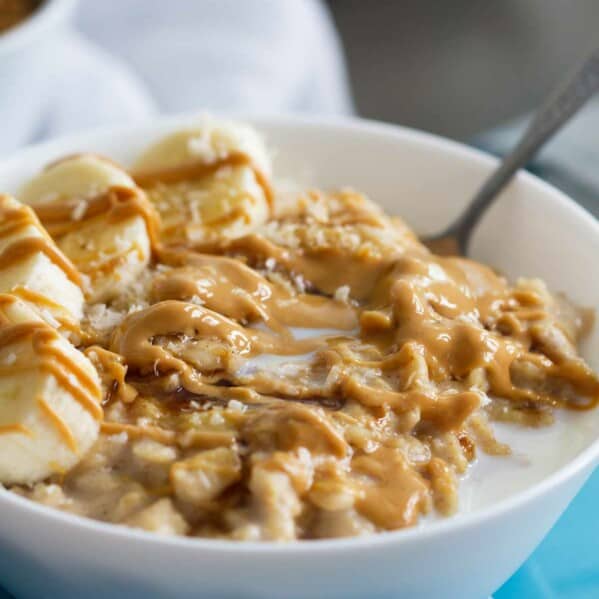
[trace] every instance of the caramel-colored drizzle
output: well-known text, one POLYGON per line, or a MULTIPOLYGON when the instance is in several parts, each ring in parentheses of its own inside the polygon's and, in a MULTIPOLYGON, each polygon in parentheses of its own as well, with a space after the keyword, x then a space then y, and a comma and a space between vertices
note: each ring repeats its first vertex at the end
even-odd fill
POLYGON ((59 311, 65 309, 62 305, 45 296, 26 287, 20 286, 11 289, 10 294, 14 295, 21 299, 25 300, 27 302, 36 304, 40 306, 44 306, 52 310, 59 311))
POLYGON ((82 352, 91 360, 100 376, 107 391, 104 398, 104 403, 108 403, 114 400, 119 400, 125 403, 129 403, 134 400, 137 395, 137 390, 125 380, 127 369, 123 357, 98 345, 91 345, 82 352))
POLYGON ((34 434, 30 429, 25 426, 21 424, 9 424, 7 425, 0 425, 0 434, 21 434, 33 438, 34 434))
POLYGON ((53 316, 59 324, 61 329, 74 333, 80 338, 86 336, 79 326, 77 322, 67 315, 65 308, 60 304, 52 300, 44 295, 22 286, 11 289, 10 294, 15 296, 37 306, 44 306, 53 311, 53 316), (59 314, 61 311, 65 316, 59 314))
POLYGON ((142 190, 121 186, 113 186, 105 191, 89 198, 69 198, 38 203, 33 207, 41 222, 53 238, 59 238, 81 226, 81 224, 101 216, 107 219, 107 223, 116 223, 139 215, 144 219, 152 245, 158 245, 158 232, 159 224, 158 217, 153 207, 146 197, 142 190), (77 208, 83 202, 86 208, 80 212, 77 219, 73 216, 77 208))
MULTIPOLYGON (((31 363, 23 364, 16 363, 0 370, 0 376, 18 372, 27 373, 38 369, 55 377, 59 385, 73 396, 73 397, 96 421, 102 419, 102 410, 99 404, 100 398, 100 390, 91 376, 69 358, 53 344, 58 337, 58 333, 44 322, 26 322, 12 325, 3 314, 0 319, 0 348, 6 348, 30 338, 37 359, 31 363)), ((43 398, 38 398, 37 402, 40 409, 48 418, 69 448, 76 453, 77 445, 74 436, 66 423, 43 398)), ((14 296, 0 295, 0 305, 15 302, 14 296)))
MULTIPOLYGON (((325 411, 326 402, 367 410, 373 430, 391 410, 404 430, 416 435, 458 434, 479 407, 481 394, 471 388, 469 377, 478 371, 488 386, 488 393, 513 402, 517 407, 588 409, 599 403, 599 379, 579 358, 554 348, 542 350, 543 338, 535 328, 547 322, 556 327, 556 320, 535 292, 514 289, 488 268, 466 259, 434 256, 397 221, 389 220, 351 198, 345 211, 327 223, 331 228, 348 227, 348 236, 368 226, 370 235, 388 236, 395 230, 397 243, 379 249, 348 250, 343 243, 313 247, 300 236, 297 245, 281 246, 258 234, 191 247, 164 248, 152 232, 155 261, 170 268, 154 275, 149 307, 129 315, 113 333, 109 349, 122 358, 123 368, 114 370, 112 377, 124 386, 126 366, 129 383, 165 404, 172 393, 172 373, 178 384, 200 402, 239 399, 252 408, 235 423, 237 431, 210 431, 196 435, 196 446, 202 449, 242 442, 255 452, 292 452, 301 447, 343 461, 353 479, 356 510, 383 529, 411 525, 426 508, 430 489, 450 485, 452 474, 441 460, 433 457, 419 472, 394 448, 381 443, 372 451, 355 450, 334 423, 351 421, 350 413, 325 411), (260 372, 239 375, 239 362, 262 355, 299 357, 310 353, 307 381, 293 375, 277 377, 260 372), (533 367, 543 381, 556 382, 555 390, 522 382, 515 373, 533 367), (294 337, 292 327, 337 329, 340 333, 301 340, 294 337), (195 343, 204 343, 214 363, 195 362, 184 354, 195 343), (296 290, 264 272, 267 268, 289 281, 301 281, 296 290), (319 374, 323 385, 313 383, 319 374)), ((227 166, 253 165, 247 155, 236 153, 210 163, 195 162, 166 170, 133 174, 136 183, 144 188, 204 178, 227 166)), ((145 210, 147 200, 134 191, 116 189, 88 200, 83 220, 108 212, 116 219, 145 210)), ((149 438, 168 445, 178 444, 178 432, 157 426, 104 421, 101 432, 149 438)), ((55 235, 62 235, 78 225, 71 219, 75 203, 40 205, 38 215, 55 235)), ((272 193, 264 176, 254 169, 272 208, 272 193)), ((150 231, 155 221, 148 211, 145 218, 150 231)), ((51 354, 51 363, 56 365, 60 358, 51 354)), ((294 220, 292 213, 280 218, 294 220)))
POLYGON ((191 161, 185 164, 167 168, 133 172, 131 175, 139 186, 145 189, 150 188, 159 183, 166 184, 174 184, 186 181, 202 179, 213 175, 222 168, 229 167, 250 166, 254 172, 257 182, 262 188, 269 206, 273 207, 274 199, 274 194, 268 178, 255 164, 247 154, 233 150, 225 156, 208 162, 204 160, 191 161))
MULTIPOLYGON (((6 269, 38 253, 44 253, 56 266, 60 268, 71 281, 77 285, 81 285, 80 275, 74 266, 55 245, 52 239, 41 225, 33 210, 27 206, 23 205, 17 208, 0 206, 0 220, 2 224, 0 231, 0 239, 15 235, 31 226, 41 233, 41 236, 28 236, 12 241, 0 254, 0 269, 6 269)), ((2 201, 4 196, 0 196, 0 205, 2 201)))
POLYGON ((37 402, 40 409, 50 421, 61 436, 66 444, 73 453, 78 453, 78 447, 77 442, 70 428, 61 416, 49 405, 47 401, 42 398, 38 398, 37 402))
POLYGON ((105 421, 101 423, 101 429, 102 433, 109 435, 124 433, 133 438, 147 437, 160 443, 170 445, 176 443, 176 435, 173 431, 167 430, 154 426, 139 426, 131 424, 105 421))
POLYGON ((171 265, 173 269, 155 277, 152 289, 152 298, 156 301, 171 299, 184 300, 199 298, 206 307, 239 322, 262 321, 272 329, 281 332, 290 327, 335 328, 347 331, 353 331, 358 325, 357 311, 354 307, 324 296, 305 293, 295 294, 281 285, 270 282, 262 275, 240 261, 224 256, 207 255, 180 249, 162 249, 157 256, 161 263, 171 265))
POLYGON ((326 346, 326 341, 321 338, 304 340, 295 340, 290 336, 280 337, 269 332, 245 328, 232 320, 202 306, 174 300, 166 300, 157 303, 144 310, 132 314, 126 320, 114 333, 111 345, 113 351, 123 356, 129 367, 143 375, 160 375, 176 372, 183 374, 185 387, 195 393, 226 397, 230 395, 228 389, 216 387, 210 383, 212 377, 208 376, 206 381, 198 371, 154 341, 156 337, 175 334, 214 340, 220 343, 223 356, 229 354, 246 357, 263 353, 279 353, 283 355, 295 355, 304 354, 326 346))
POLYGON ((35 346, 43 357, 40 366, 41 370, 54 376, 62 387, 70 393, 81 405, 88 412, 97 420, 102 419, 102 409, 98 402, 98 387, 89 374, 71 360, 58 348, 47 343, 48 338, 38 334, 34 339, 35 346), (77 384, 73 383, 72 378, 76 380, 77 384))
MULTIPOLYGON (((229 251, 247 257, 249 263, 271 259, 287 272, 300 274, 311 288, 330 296, 341 282, 349 286, 356 302, 352 307, 319 295, 286 293, 238 260, 180 250, 159 252, 159 257, 176 268, 155 278, 154 300, 201 298, 204 307, 178 301, 162 301, 128 318, 115 334, 113 349, 123 355, 131 367, 144 373, 177 371, 185 373, 186 384, 197 392, 220 394, 220 390, 199 385, 197 371, 151 340, 160 336, 179 335, 220 340, 234 355, 293 355, 326 349, 330 358, 345 366, 339 380, 339 392, 368 406, 420 406, 426 420, 440 430, 453 429, 479 406, 478 395, 465 393, 434 398, 410 388, 408 380, 397 389, 373 386, 353 376, 353 368, 365 367, 389 370, 394 354, 404 361, 407 350, 423 355, 431 382, 462 381, 474 370, 483 369, 493 394, 519 402, 531 402, 577 409, 591 409, 599 400, 599 381, 579 359, 553 361, 531 349, 534 341, 525 324, 521 325, 520 338, 505 337, 484 323, 507 301, 523 304, 515 311, 519 323, 536 322, 548 317, 544 310, 526 303, 533 300, 511 291, 505 282, 485 267, 464 259, 435 257, 416 243, 396 255, 368 256, 347 255, 342 248, 319 251, 281 249, 255 234, 230 242, 229 251), (566 381, 588 401, 576 401, 538 389, 514 385, 511 370, 514 364, 531 363, 545 376, 566 381), (325 324, 350 331, 359 322, 360 333, 327 339, 297 342, 287 327, 294 326, 321 328, 325 324), (373 359, 358 358, 352 347, 366 343, 373 359), (265 333, 239 323, 264 322, 274 333, 265 333)), ((262 393, 276 393, 284 387, 265 384, 264 377, 255 376, 253 386, 262 393)), ((286 387, 293 397, 314 396, 314 389, 291 384, 286 387)), ((238 385, 234 375, 225 368, 220 378, 238 385)))

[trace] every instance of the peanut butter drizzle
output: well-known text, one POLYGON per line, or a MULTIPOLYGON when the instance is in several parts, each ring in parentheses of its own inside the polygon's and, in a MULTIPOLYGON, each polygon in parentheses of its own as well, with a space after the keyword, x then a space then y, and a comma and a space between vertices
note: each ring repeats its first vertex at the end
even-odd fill
POLYGON ((280 284, 273 284, 260 274, 238 260, 222 256, 207 255, 181 250, 162 250, 159 256, 161 262, 175 266, 174 270, 168 271, 156 277, 153 283, 152 296, 155 301, 170 299, 185 300, 199 298, 205 306, 239 322, 250 322, 261 320, 270 328, 279 331, 287 327, 335 328, 348 331, 355 329, 358 323, 356 310, 352 307, 326 297, 303 293, 293 294, 280 284))
POLYGON ((158 183, 167 184, 174 184, 185 181, 202 179, 213 175, 222 168, 228 167, 249 166, 254 172, 257 181, 264 193, 269 206, 273 207, 274 199, 273 190, 267 177, 254 163, 252 159, 246 154, 238 151, 233 151, 225 156, 208 162, 204 160, 191 161, 185 164, 160 170, 138 171, 130 174, 138 186, 145 188, 150 188, 158 183))
MULTIPOLYGON (((420 469, 407 461, 382 423, 390 412, 397 417, 394 433, 408 433, 420 438, 452 433, 465 439, 464 426, 481 405, 481 394, 468 379, 473 373, 482 372, 490 393, 520 406, 555 406, 578 410, 594 407, 599 401, 599 380, 579 357, 549 346, 543 338, 542 323, 554 323, 544 301, 532 291, 513 289, 487 267, 462 258, 434 256, 397 222, 398 242, 378 252, 342 245, 310 247, 301 236, 297 245, 283 246, 256 232, 230 241, 167 249, 153 236, 154 259, 166 268, 153 276, 149 307, 130 314, 113 332, 108 350, 97 348, 100 370, 121 389, 131 385, 131 398, 119 397, 133 411, 136 397, 153 397, 162 411, 155 425, 126 422, 102 422, 103 434, 125 433, 133 438, 147 437, 164 444, 199 449, 246 444, 254 454, 268 454, 272 468, 285 470, 283 457, 304 448, 312 455, 336 459, 345 469, 355 500, 354 509, 382 529, 410 526, 427 510, 429 497, 451 495, 443 490, 453 485, 453 473, 440 458, 431 457, 420 469), (198 403, 240 399, 248 410, 226 420, 235 430, 205 430, 195 422, 192 437, 183 444, 181 430, 164 413, 183 409, 184 402, 169 401, 183 390, 198 403), (243 361, 265 355, 298 357, 306 363, 307 376, 253 372, 243 374, 243 361), (354 419, 346 406, 364 409, 375 441, 370 449, 351 442, 351 433, 338 424, 354 419), (296 338, 292 328, 335 329, 340 333, 305 339, 296 338), (518 371, 535 368, 544 384, 537 387, 518 371), (299 283, 286 285, 271 274, 299 283), (546 382, 557 382, 554 393, 546 382), (178 386, 173 393, 172 373, 178 386)), ((247 156, 235 153, 211 163, 192 163, 161 171, 134 174, 137 184, 146 188, 206 177, 227 166, 253 165, 247 156)), ((155 219, 145 208, 147 200, 133 191, 116 188, 87 201, 82 220, 108 213, 118 219, 142 213, 151 232, 155 219)), ((349 233, 360 234, 360 225, 389 234, 388 221, 357 202, 331 225, 350 228, 349 233)), ((71 218, 77 202, 38 206, 38 215, 55 235, 62 235, 78 225, 71 218)), ((50 350, 42 363, 64 386, 70 383, 56 370, 61 358, 50 350)), ((84 404, 91 393, 90 382, 79 375, 80 386, 69 390, 84 404)), ((272 194, 264 176, 254 170, 272 206, 272 194)), ((453 507, 439 503, 439 511, 450 512, 453 507)))
POLYGON ((59 433, 65 443, 73 453, 78 453, 78 447, 77 442, 71 430, 63 419, 52 408, 43 398, 38 398, 37 401, 38 405, 42 411, 50 421, 59 433))
POLYGON ((0 226, 0 238, 4 238, 9 237, 20 231, 26 227, 31 225, 36 226, 35 220, 30 217, 27 210, 4 210, 2 216, 4 221, 0 226))
POLYGON ((144 219, 151 242, 153 246, 158 245, 158 236, 159 220, 154 208, 145 196, 142 190, 119 186, 113 186, 105 191, 89 198, 69 198, 37 203, 34 208, 41 222, 53 238, 58 238, 78 228, 83 223, 101 216, 107 218, 108 223, 116 223, 139 215, 144 219), (81 202, 86 208, 74 217, 81 202))
MULTIPOLYGON (((0 238, 4 238, 22 231, 31 226, 40 232, 41 236, 29 236, 15 240, 6 247, 0 254, 0 269, 7 269, 37 253, 43 253, 76 285, 81 286, 81 279, 77 270, 67 257, 55 246, 54 242, 41 225, 34 212, 28 206, 22 205, 17 208, 0 206, 0 220, 3 224, 0 234, 0 238)), ((6 196, 0 196, 0 205, 6 202, 6 196)))
POLYGON ((516 400, 546 403, 578 410, 593 408, 599 401, 599 380, 580 359, 564 360, 551 365, 539 360, 540 354, 531 352, 532 340, 528 329, 522 329, 519 339, 506 338, 488 325, 492 315, 504 304, 526 302, 516 311, 520 320, 543 320, 550 316, 540 308, 527 309, 526 303, 535 300, 529 295, 509 288, 505 281, 486 267, 466 259, 438 257, 430 254, 422 246, 416 245, 400 254, 365 261, 364 257, 344 254, 343 250, 311 253, 305 250, 285 250, 256 235, 249 235, 233 241, 219 250, 261 261, 273 258, 289 272, 302 274, 307 285, 329 295, 341 281, 351 288, 352 296, 360 302, 361 339, 378 347, 383 355, 394 352, 404 344, 413 341, 423 346, 432 380, 439 381, 448 379, 461 380, 476 367, 483 368, 488 375, 492 394, 516 400), (512 384, 511 367, 518 362, 536 363, 547 375, 567 381, 581 394, 589 399, 585 402, 575 402, 530 389, 518 388, 512 384))
POLYGON ((123 357, 98 345, 90 345, 83 352, 93 363, 101 379, 105 390, 103 402, 105 404, 115 400, 119 400, 125 403, 129 403, 133 401, 138 393, 134 387, 126 382, 127 367, 124 363, 123 357))
POLYGON ((32 290, 26 287, 20 286, 11 289, 10 294, 14 295, 28 302, 47 307, 47 308, 58 311, 63 310, 64 312, 64 307, 46 296, 32 290))
POLYGON ((321 408, 317 407, 310 407, 294 402, 277 402, 247 417, 241 431, 242 438, 257 450, 282 450, 293 451, 300 447, 306 448, 314 454, 334 455, 339 458, 346 458, 350 453, 350 447, 343 437, 334 427, 321 408))
POLYGON ((10 294, 22 299, 29 303, 39 306, 44 306, 53 311, 53 317, 59 324, 61 328, 76 334, 80 338, 85 338, 85 334, 81 329, 76 321, 69 316, 63 316, 56 313, 61 312, 66 313, 64 306, 52 300, 44 295, 22 286, 11 289, 10 294))
POLYGON ((64 356, 64 355, 59 349, 48 347, 46 350, 48 358, 42 361, 40 365, 40 369, 45 372, 54 376, 62 387, 70 392, 82 407, 87 411, 97 420, 101 420, 103 413, 101 406, 99 404, 100 399, 99 395, 99 391, 95 384, 83 370, 73 362, 64 356), (77 384, 73 384, 72 377, 77 381, 77 384))
POLYGON ((30 429, 25 426, 21 424, 9 424, 7 425, 0 425, 0 434, 21 434, 33 438, 34 434, 30 429))
POLYGON ((147 437, 161 443, 171 445, 176 443, 176 435, 174 431, 167 430, 152 426, 139 426, 131 424, 103 421, 100 426, 103 433, 108 435, 112 435, 121 433, 125 433, 133 438, 147 437))
MULTIPOLYGON (((128 363, 142 373, 173 371, 185 373, 184 385, 220 396, 219 387, 198 386, 198 374, 184 361, 149 341, 155 337, 181 334, 190 338, 217 339, 238 356, 253 356, 261 354, 292 355, 327 349, 345 369, 339 380, 339 393, 372 407, 390 405, 402 411, 419 405, 425 421, 439 431, 454 429, 479 406, 478 395, 471 393, 434 397, 410 390, 375 388, 351 376, 351 364, 360 365, 343 349, 356 344, 367 344, 378 356, 369 366, 381 366, 404 347, 413 344, 423 354, 431 381, 463 381, 473 370, 482 369, 486 374, 492 394, 522 402, 536 402, 577 409, 589 409, 599 401, 599 381, 579 359, 554 362, 532 350, 533 340, 526 324, 522 324, 519 338, 504 337, 489 324, 494 316, 508 302, 517 306, 518 323, 539 321, 548 317, 535 295, 510 289, 505 281, 486 267, 465 259, 437 257, 415 242, 392 253, 371 256, 346 252, 343 248, 320 250, 282 248, 255 233, 205 250, 245 257, 247 263, 221 255, 195 253, 188 250, 160 250, 159 259, 175 268, 156 277, 152 290, 155 305, 126 319, 113 339, 113 349, 125 356, 128 363), (589 401, 572 401, 544 391, 515 385, 512 379, 513 364, 532 363, 547 376, 566 381, 589 401), (269 260, 292 276, 301 276, 308 289, 325 295, 294 294, 276 287, 249 266, 269 260), (308 342, 295 342, 289 327, 323 328, 327 326, 351 331, 359 321, 359 334, 308 342), (355 305, 349 306, 329 298, 341 284, 348 286, 355 305), (260 320, 278 334, 270 334, 243 325, 260 320), (178 301, 194 298, 206 304, 201 307, 178 301)), ((250 383, 258 392, 275 395, 285 387, 265 384, 263 377, 256 376, 250 383)), ((298 385, 288 387, 292 397, 314 396, 315 391, 298 385)), ((215 380, 226 380, 238 385, 231 363, 215 380)))
POLYGON ((28 237, 14 242, 0 254, 0 269, 6 269, 24 260, 37 253, 43 253, 57 266, 64 272, 71 281, 77 285, 81 284, 80 276, 68 259, 56 248, 45 239, 40 237, 28 237))
MULTIPOLYGON (((27 322, 16 324, 9 324, 4 316, 0 325, 0 349, 30 338, 37 360, 33 363, 20 366, 18 363, 11 366, 10 371, 15 372, 21 368, 28 370, 38 369, 55 377, 59 385, 73 396, 76 401, 97 420, 101 420, 103 412, 99 404, 100 398, 100 391, 95 382, 88 374, 70 359, 58 348, 52 343, 59 337, 57 332, 46 323, 38 322, 27 322)), ((15 300, 8 296, 2 296, 0 302, 4 303, 15 300)))
POLYGON ((357 474, 368 478, 371 482, 360 482, 359 486, 361 491, 356 506, 359 511, 377 525, 384 529, 394 529, 414 525, 421 513, 428 511, 426 505, 428 493, 427 486, 420 476, 412 469, 401 455, 390 449, 383 447, 371 454, 358 456, 352 460, 352 470, 357 474))
POLYGON ((213 373, 204 374, 154 341, 158 337, 183 337, 187 339, 198 339, 211 340, 219 345, 211 350, 221 355, 225 373, 233 374, 229 361, 237 356, 244 357, 266 353, 282 355, 301 355, 326 347, 326 339, 320 338, 296 340, 290 335, 278 335, 269 332, 244 327, 236 322, 202 306, 173 300, 165 300, 152 305, 148 308, 132 314, 114 331, 111 343, 111 350, 122 355, 130 368, 142 375, 152 374, 156 376, 173 372, 182 374, 183 386, 194 393, 211 395, 215 397, 235 397, 228 388, 210 385, 213 373))
POLYGON ((393 255, 376 258, 368 255, 358 256, 348 255, 342 248, 315 250, 293 250, 276 245, 269 240, 257 234, 251 234, 217 245, 199 245, 194 249, 211 253, 222 253, 246 258, 251 265, 263 264, 270 260, 287 273, 301 276, 305 283, 314 290, 332 296, 338 288, 344 286, 349 286, 352 298, 361 301, 368 297, 379 280, 393 264, 393 255))

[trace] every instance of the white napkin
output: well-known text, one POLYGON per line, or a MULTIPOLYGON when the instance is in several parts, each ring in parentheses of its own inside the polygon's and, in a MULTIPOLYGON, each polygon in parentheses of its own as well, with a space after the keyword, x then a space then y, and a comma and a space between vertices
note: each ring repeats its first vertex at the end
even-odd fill
POLYGON ((5 114, 0 152, 6 152, 20 145, 95 126, 146 119, 154 113, 209 109, 222 111, 350 113, 352 107, 340 43, 328 12, 319 0, 121 0, 117 3, 81 0, 73 29, 68 31, 50 44, 42 63, 34 66, 43 72, 41 89, 20 90, 18 95, 36 98, 35 115, 26 117, 15 101, 15 118, 5 114))
POLYGON ((77 24, 85 34, 121 58, 143 79, 162 111, 178 111, 202 108, 271 112, 276 111, 349 112, 351 107, 342 54, 336 32, 328 13, 320 0, 195 0, 122 0, 118 3, 82 0, 77 24))
POLYGON ((60 60, 63 66, 50 72, 48 80, 47 106, 43 113, 39 129, 37 133, 37 138, 52 137, 91 127, 113 123, 123 123, 146 118, 157 111, 156 105, 145 85, 137 77, 133 71, 100 47, 87 40, 75 31, 67 33, 55 42, 53 61, 60 60))

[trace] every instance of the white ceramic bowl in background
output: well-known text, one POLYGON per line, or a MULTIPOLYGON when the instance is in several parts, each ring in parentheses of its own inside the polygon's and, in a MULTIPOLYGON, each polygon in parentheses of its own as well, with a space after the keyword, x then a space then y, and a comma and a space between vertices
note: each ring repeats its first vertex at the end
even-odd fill
POLYGON ((77 0, 44 0, 42 4, 30 17, 14 27, 0 34, 0 119, 2 123, 0 139, 0 153, 21 145, 25 140, 30 139, 33 132, 42 126, 46 97, 51 93, 52 79, 50 75, 52 62, 52 43, 57 35, 61 33, 72 16, 77 0))
MULTIPOLYGON (((264 544, 163 537, 77 518, 26 501, 5 491, 0 491, 0 582, 20 597, 180 597, 283 599, 335 598, 344 599, 439 598, 480 599, 492 593, 529 555, 569 503, 599 461, 599 411, 567 416, 555 433, 528 432, 514 440, 534 456, 532 465, 512 463, 509 468, 483 469, 463 483, 470 497, 464 514, 427 523, 413 529, 361 538, 280 544, 264 544)), ((314 120, 282 117, 251 119, 276 151, 276 175, 326 187, 351 185, 366 192, 392 213, 402 215, 418 232, 438 231, 455 216, 496 162, 491 157, 446 140, 410 130, 356 120, 314 120)), ((473 240, 473 257, 500 268, 507 276, 534 275, 544 278, 554 290, 566 291, 575 302, 595 308, 599 307, 599 278, 594 276, 599 248, 599 224, 564 195, 530 175, 521 173, 485 218, 473 240)), ((126 164, 150 141, 194 119, 190 116, 160 120, 148 126, 90 133, 23 150, 0 166, 0 190, 13 191, 44 164, 66 153, 95 150, 126 164)), ((583 352, 595 368, 599 367, 599 332, 595 329, 583 352)))

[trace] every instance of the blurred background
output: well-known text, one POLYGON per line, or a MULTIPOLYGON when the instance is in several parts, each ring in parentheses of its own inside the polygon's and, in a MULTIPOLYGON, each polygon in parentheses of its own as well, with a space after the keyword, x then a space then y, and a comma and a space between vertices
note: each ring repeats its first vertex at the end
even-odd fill
MULTIPOLYGON (((326 0, 342 43, 354 110, 360 116, 392 122, 425 130, 475 145, 500 156, 514 145, 532 112, 558 82, 598 45, 599 3, 595 0, 503 0, 499 2, 468 0, 437 2, 433 0, 378 0, 368 3, 357 0, 326 0)), ((599 100, 594 100, 557 135, 530 166, 531 170, 568 193, 595 216, 599 217, 599 171, 595 165, 599 124, 599 100)))
MULTIPOLYGON (((357 115, 415 127, 457 139, 501 155, 512 146, 528 117, 552 86, 598 43, 599 0, 454 0, 447 2, 428 0, 173 0, 79 0, 0 0, 0 154, 8 154, 23 145, 90 127, 149 119, 160 113, 203 110, 357 115)), ((596 474, 550 535, 523 568, 496 595, 497 599, 517 598, 599 598, 599 522, 595 507, 599 498, 599 478, 596 474)), ((530 169, 567 192, 594 214, 599 216, 599 169, 595 168, 599 149, 599 104, 595 100, 546 148, 530 169)))
MULTIPOLYGON (((594 46, 599 23, 598 0, 503 0, 499 2, 475 0, 369 0, 168 0, 121 0, 112 3, 95 0, 19 0, 0 0, 0 19, 19 5, 39 6, 30 17, 0 35, 0 113, 3 118, 0 155, 30 143, 90 127, 148 119, 155 114, 205 110, 251 113, 298 112, 314 114, 353 114, 408 125, 471 143, 501 155, 512 145, 530 113, 552 86, 594 46)), ((599 172, 592 159, 599 119, 599 103, 593 102, 545 150, 532 169, 571 194, 592 213, 599 216, 599 172)))
POLYGON ((599 1, 587 0, 504 0, 497 2, 470 0, 435 1, 431 0, 285 0, 125 0, 107 3, 93 0, 0 0, 0 30, 21 7, 42 6, 17 27, 7 29, 0 38, 0 82, 21 104, 7 106, 3 97, 0 107, 18 114, 34 108, 43 128, 13 136, 20 144, 41 136, 98 123, 142 117, 152 111, 168 112, 206 108, 225 110, 350 113, 403 124, 464 140, 527 113, 540 101, 555 82, 594 46, 599 22, 599 1))
POLYGON ((526 113, 538 104, 555 82, 596 44, 599 21, 599 3, 595 0, 504 0, 500 2, 465 0, 442 2, 431 0, 377 0, 367 3, 362 0, 327 0, 344 45, 356 109, 363 116, 404 124, 459 139, 467 139, 480 132, 526 113))

